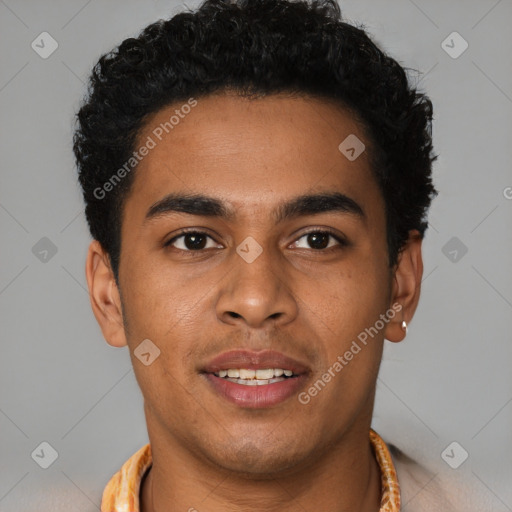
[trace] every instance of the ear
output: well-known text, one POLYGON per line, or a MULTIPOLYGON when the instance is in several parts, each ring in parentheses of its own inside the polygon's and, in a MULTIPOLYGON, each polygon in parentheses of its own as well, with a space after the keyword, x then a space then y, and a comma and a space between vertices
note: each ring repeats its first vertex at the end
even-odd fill
POLYGON ((393 274, 392 291, 390 308, 395 305, 393 309, 397 312, 393 319, 387 324, 385 331, 385 339, 394 342, 400 342, 406 337, 406 331, 402 327, 402 320, 408 324, 412 319, 419 301, 422 276, 423 274, 423 265, 421 248, 422 246, 422 239, 420 233, 416 230, 411 230, 407 241, 400 253, 393 274), (397 307, 397 303, 401 306, 399 311, 397 307))
POLYGON ((89 247, 86 263, 86 275, 92 309, 98 323, 105 339, 111 346, 120 347, 127 345, 126 337, 123 322, 120 296, 119 292, 110 263, 108 255, 97 240, 93 240, 89 247))

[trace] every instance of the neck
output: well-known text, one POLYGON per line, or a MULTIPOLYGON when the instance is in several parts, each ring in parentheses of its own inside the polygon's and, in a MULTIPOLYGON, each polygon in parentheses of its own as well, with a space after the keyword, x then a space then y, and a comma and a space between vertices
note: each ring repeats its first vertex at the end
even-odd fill
POLYGON ((309 510, 319 509, 328 512, 376 512, 380 511, 381 489, 380 471, 370 444, 369 424, 361 428, 348 430, 322 457, 307 465, 292 469, 285 474, 242 475, 228 471, 198 458, 168 436, 150 435, 153 457, 153 463, 148 475, 142 482, 140 512, 187 511, 232 512, 236 511, 257 512, 264 510, 271 512, 290 512, 298 509, 309 510))

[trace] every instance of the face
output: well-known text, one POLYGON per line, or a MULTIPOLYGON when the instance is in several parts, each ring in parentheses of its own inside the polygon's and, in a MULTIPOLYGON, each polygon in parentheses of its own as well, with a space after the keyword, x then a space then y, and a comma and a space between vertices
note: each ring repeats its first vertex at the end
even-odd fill
POLYGON ((351 134, 367 144, 362 131, 346 111, 318 99, 271 96, 253 101, 225 94, 202 98, 163 136, 157 128, 170 119, 180 104, 161 110, 151 118, 140 135, 138 148, 151 137, 156 144, 139 163, 123 211, 118 289, 123 316, 118 326, 102 330, 111 345, 128 344, 136 377, 143 393, 148 428, 214 465, 230 470, 258 473, 285 470, 320 456, 353 426, 371 417, 375 385, 385 335, 403 319, 396 309, 389 314, 399 291, 388 263, 384 202, 370 168, 366 151, 351 162, 337 147, 351 134), (134 353, 144 339, 161 352, 150 364, 144 365, 134 353), (279 373, 253 373, 267 368, 293 371, 291 378, 279 373), (239 384, 236 379, 255 376, 260 382, 255 385, 239 384), (236 375, 237 369, 254 371, 236 375))

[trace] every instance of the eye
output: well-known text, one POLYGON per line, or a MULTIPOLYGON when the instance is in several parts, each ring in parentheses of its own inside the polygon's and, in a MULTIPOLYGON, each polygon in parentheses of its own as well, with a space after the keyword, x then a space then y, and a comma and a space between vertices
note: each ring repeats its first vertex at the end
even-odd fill
MULTIPOLYGON (((198 252, 205 249, 216 248, 222 248, 221 244, 217 244, 213 238, 205 232, 197 231, 185 231, 175 236, 165 243, 165 247, 170 246, 185 252, 198 252)), ((317 230, 303 234, 300 238, 295 241, 293 245, 298 248, 312 249, 316 251, 322 251, 328 249, 334 249, 337 247, 344 247, 350 245, 344 239, 328 230, 317 230), (304 239, 304 242, 299 242, 304 239)))
POLYGON ((310 231, 299 238, 294 244, 297 248, 302 248, 318 250, 331 249, 337 245, 342 247, 349 245, 346 241, 340 237, 329 231, 315 230, 317 231, 310 231), (305 239, 305 244, 309 244, 310 248, 299 243, 301 239, 305 239))
POLYGON ((189 252, 194 251, 199 251, 205 249, 218 247, 218 246, 211 236, 204 232, 196 231, 188 231, 174 237, 164 244, 167 246, 172 246, 180 250, 189 252), (213 245, 208 245, 208 239, 212 242, 214 242, 213 245))

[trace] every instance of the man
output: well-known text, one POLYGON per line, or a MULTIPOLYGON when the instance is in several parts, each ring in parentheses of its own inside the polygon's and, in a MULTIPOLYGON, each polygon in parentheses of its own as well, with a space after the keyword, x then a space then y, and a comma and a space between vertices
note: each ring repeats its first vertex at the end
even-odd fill
MULTIPOLYGON (((116 347, 128 345, 137 381, 142 391, 150 443, 138 450, 112 478, 103 492, 102 511, 283 511, 300 510, 389 512, 401 510, 400 487, 412 496, 421 490, 421 469, 391 446, 391 450, 371 427, 376 384, 384 341, 401 342, 418 305, 423 269, 421 247, 427 225, 426 214, 436 191, 432 182, 431 101, 411 87, 402 67, 373 43, 363 30, 344 23, 335 1, 306 3, 281 0, 209 1, 196 10, 158 21, 101 58, 92 72, 89 93, 79 112, 74 147, 92 240, 85 267, 92 307, 107 343, 116 347)), ((415 510, 432 510, 428 499, 415 510)))

